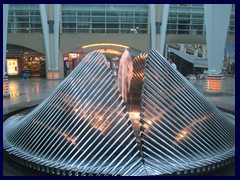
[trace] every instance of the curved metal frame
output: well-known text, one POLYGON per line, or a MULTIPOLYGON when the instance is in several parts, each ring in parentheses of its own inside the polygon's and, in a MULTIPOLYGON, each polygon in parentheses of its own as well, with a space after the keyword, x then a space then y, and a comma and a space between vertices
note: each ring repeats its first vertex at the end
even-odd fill
MULTIPOLYGON (((30 113, 24 116, 12 116, 4 122, 3 141, 4 148, 11 158, 31 168, 58 175, 120 175, 131 176, 172 174, 178 172, 199 171, 203 168, 214 169, 235 157, 235 135, 234 126, 227 116, 206 100, 194 87, 157 52, 153 50, 147 55, 140 55, 134 59, 134 74, 130 91, 135 97, 140 98, 140 119, 141 124, 140 133, 141 140, 137 141, 127 107, 122 99, 111 71, 107 65, 105 57, 100 53, 96 52, 88 54, 67 78, 56 88, 52 94, 30 113)), ((134 105, 139 101, 132 101, 134 105)))

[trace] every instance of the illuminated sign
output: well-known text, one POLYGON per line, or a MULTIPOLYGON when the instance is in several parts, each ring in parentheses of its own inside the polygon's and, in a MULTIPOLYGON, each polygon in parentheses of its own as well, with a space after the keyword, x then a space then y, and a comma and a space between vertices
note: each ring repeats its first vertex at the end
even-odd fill
POLYGON ((7 74, 10 75, 18 75, 19 74, 18 63, 18 59, 7 59, 7 74))

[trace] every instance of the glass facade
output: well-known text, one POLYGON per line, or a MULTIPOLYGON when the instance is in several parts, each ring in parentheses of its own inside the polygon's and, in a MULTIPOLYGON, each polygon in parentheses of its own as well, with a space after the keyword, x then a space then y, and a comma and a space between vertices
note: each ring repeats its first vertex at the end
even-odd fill
MULTIPOLYGON (((170 6, 169 13, 167 29, 167 34, 179 34, 198 35, 205 35, 206 33, 204 21, 204 5, 202 4, 171 4, 170 6)), ((228 30, 228 35, 235 35, 235 5, 233 5, 230 20, 230 24, 228 30)))
POLYGON ((187 34, 196 35, 198 34, 203 35, 205 34, 204 17, 204 8, 203 4, 171 4, 170 7, 169 11, 169 15, 167 29, 167 34, 187 34))
POLYGON ((148 23, 148 5, 140 4, 80 4, 62 4, 62 32, 65 33, 137 33, 147 33, 148 23))
MULTIPOLYGON (((62 4, 62 22, 62 32, 65 33, 148 33, 149 5, 147 4, 62 4)), ((205 35, 204 14, 204 4, 170 4, 169 15, 167 29, 167 34, 177 34, 200 35, 205 35)), ((39 8, 39 4, 9 4, 8 33, 41 33, 42 29, 40 12, 39 8)), ((233 3, 230 19, 230 23, 228 29, 228 35, 235 35, 235 6, 233 3)))
POLYGON ((42 32, 42 28, 41 21, 39 6, 38 4, 10 4, 9 7, 8 26, 8 33, 31 33, 42 32))

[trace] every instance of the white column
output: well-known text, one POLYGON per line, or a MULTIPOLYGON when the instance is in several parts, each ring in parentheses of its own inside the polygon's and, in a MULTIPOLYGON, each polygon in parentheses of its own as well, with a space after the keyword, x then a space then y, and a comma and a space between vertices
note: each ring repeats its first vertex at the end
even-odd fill
POLYGON ((9 4, 3 4, 3 77, 5 76, 6 72, 6 66, 5 68, 6 64, 5 66, 6 62, 6 54, 7 40, 7 36, 8 20, 8 16, 9 4))
POLYGON ((161 28, 160 37, 160 52, 163 56, 164 52, 165 44, 166 34, 167 26, 169 11, 169 6, 171 5, 167 4, 164 4, 163 11, 163 15, 161 28))
POLYGON ((60 19, 59 21, 60 15, 60 4, 56 4, 54 10, 54 58, 55 70, 59 71, 59 25, 60 19))
POLYGON ((156 27, 155 12, 155 6, 154 4, 150 4, 150 8, 151 22, 151 47, 152 49, 156 49, 156 27))
POLYGON ((52 69, 50 57, 51 57, 50 54, 49 37, 49 29, 47 17, 46 13, 46 9, 45 4, 39 4, 41 17, 41 20, 43 32, 44 41, 45 49, 45 53, 47 54, 45 54, 47 66, 48 71, 51 71, 52 69))
POLYGON ((224 50, 226 41, 228 26, 229 26, 230 16, 232 4, 204 4, 204 16, 206 28, 206 35, 207 49, 208 67, 208 71, 215 70, 217 75, 221 72, 223 63, 224 50))

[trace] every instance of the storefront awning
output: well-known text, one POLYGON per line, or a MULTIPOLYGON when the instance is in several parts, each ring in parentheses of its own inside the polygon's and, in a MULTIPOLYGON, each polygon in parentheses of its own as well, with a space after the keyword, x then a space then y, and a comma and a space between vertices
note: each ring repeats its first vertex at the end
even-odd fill
POLYGON ((172 48, 168 47, 168 51, 172 52, 185 60, 193 64, 195 68, 196 67, 203 68, 208 68, 208 62, 206 58, 201 58, 194 55, 191 55, 182 51, 179 51, 172 48))

